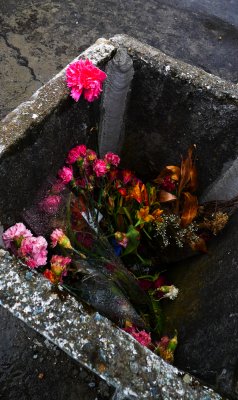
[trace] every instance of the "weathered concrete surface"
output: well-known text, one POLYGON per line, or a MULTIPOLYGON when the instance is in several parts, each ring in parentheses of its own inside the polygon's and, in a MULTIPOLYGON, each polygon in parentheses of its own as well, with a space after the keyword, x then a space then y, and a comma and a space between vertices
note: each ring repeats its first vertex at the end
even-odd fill
POLYGON ((73 358, 93 371, 103 378, 120 392, 121 399, 134 400, 138 399, 151 400, 158 398, 162 400, 169 400, 181 398, 185 400, 197 400, 202 399, 221 400, 221 397, 210 389, 201 386, 196 380, 189 376, 184 379, 185 374, 165 362, 149 350, 143 347, 132 337, 115 326, 107 319, 94 312, 90 314, 77 300, 69 295, 63 302, 56 294, 51 292, 51 283, 40 274, 31 272, 19 262, 13 262, 7 253, 0 258, 0 303, 16 316, 21 319, 62 349, 73 358))
POLYGON ((0 392, 0 396, 1 400, 36 400, 40 399, 45 400, 96 400, 94 399, 103 400, 110 399, 114 390, 110 389, 106 383, 94 374, 83 368, 66 355, 65 353, 42 336, 31 329, 23 322, 16 318, 7 310, 2 307, 0 309, 1 326, 0 335, 0 360, 1 365, 0 382, 1 387, 0 392))
POLYGON ((176 365, 184 368, 188 371, 215 386, 222 392, 229 395, 232 399, 238 399, 238 338, 238 294, 237 285, 238 263, 238 250, 237 246, 238 238, 237 230, 238 214, 236 213, 223 233, 212 242, 209 247, 209 253, 174 266, 171 271, 173 278, 173 283, 180 288, 180 293, 175 303, 167 305, 168 327, 177 327, 179 334, 179 344, 176 355, 176 365))
POLYGON ((122 159, 126 166, 135 170, 144 177, 150 179, 157 176, 159 172, 168 162, 173 165, 178 163, 181 155, 194 143, 197 147, 198 166, 201 192, 219 176, 224 166, 238 156, 238 139, 237 135, 238 117, 238 89, 237 85, 210 74, 196 67, 191 66, 177 59, 173 59, 156 49, 124 35, 117 35, 111 41, 116 44, 123 44, 128 47, 130 55, 133 57, 135 70, 127 119, 125 143, 123 148, 122 159))
MULTIPOLYGON (((21 220, 22 209, 31 205, 35 195, 50 175, 55 176, 70 148, 77 143, 87 143, 90 138, 87 134, 88 130, 95 125, 96 103, 90 105, 87 101, 75 102, 70 97, 65 81, 65 71, 63 70, 35 93, 29 101, 23 103, 0 122, 0 185, 1 189, 0 204, 0 218, 2 223, 12 224, 14 220, 21 220)), ((95 64, 106 63, 116 48, 105 40, 92 46, 81 55, 81 57, 90 58, 95 64)))
POLYGON ((0 116, 5 115, 24 100, 28 99, 35 90, 47 81, 65 65, 100 36, 109 37, 117 33, 127 33, 152 45, 171 55, 203 68, 208 71, 234 81, 238 82, 238 51, 236 43, 238 39, 237 23, 237 3, 233 0, 205 0, 201 1, 185 0, 152 0, 145 2, 141 0, 126 2, 115 0, 108 1, 86 0, 56 0, 52 1, 46 0, 26 0, 19 2, 15 0, 0 3, 0 16, 1 32, 0 36, 1 60, 1 75, 0 116))

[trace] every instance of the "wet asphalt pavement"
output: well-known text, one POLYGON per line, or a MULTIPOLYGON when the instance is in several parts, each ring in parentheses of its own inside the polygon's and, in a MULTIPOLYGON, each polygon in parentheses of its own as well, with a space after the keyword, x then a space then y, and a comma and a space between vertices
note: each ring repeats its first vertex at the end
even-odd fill
MULTIPOLYGON (((34 91, 46 82, 66 64, 99 37, 109 37, 117 33, 126 33, 158 48, 168 54, 200 67, 223 78, 238 82, 238 0, 151 0, 147 1, 135 0, 53 0, 10 0, 6 1, 0 0, 0 81, 1 85, 0 102, 0 119, 23 101, 28 99, 34 91)), ((109 389, 92 375, 82 369, 59 350, 50 345, 45 339, 31 330, 4 310, 0 308, 0 400, 76 400, 106 399, 111 397, 109 389)))

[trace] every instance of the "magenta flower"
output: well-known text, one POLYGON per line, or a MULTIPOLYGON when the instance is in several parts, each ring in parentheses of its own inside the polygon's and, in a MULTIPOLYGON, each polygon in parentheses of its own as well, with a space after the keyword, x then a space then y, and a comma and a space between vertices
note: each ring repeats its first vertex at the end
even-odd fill
POLYGON ((134 332, 131 334, 142 346, 149 347, 149 346, 151 343, 151 337, 150 333, 147 333, 147 332, 143 330, 143 331, 134 332))
POLYGON ((166 176, 163 180, 161 184, 161 188, 169 192, 173 192, 176 188, 176 186, 174 182, 172 180, 170 176, 166 176))
POLYGON ((101 160, 95 160, 94 164, 93 165, 93 169, 97 177, 101 177, 105 175, 107 171, 107 163, 106 165, 105 161, 101 160))
POLYGON ((105 161, 105 162, 109 164, 117 167, 119 165, 120 161, 120 157, 117 155, 111 152, 107 152, 109 153, 106 153, 105 158, 104 157, 105 161))
POLYGON ((150 333, 148 333, 145 331, 144 330, 140 331, 134 326, 129 326, 124 329, 124 331, 128 333, 132 336, 142 345, 146 347, 148 347, 150 346, 152 341, 150 333))
POLYGON ((61 179, 62 181, 65 185, 69 183, 73 178, 73 173, 72 168, 64 167, 58 171, 58 175, 61 179))
POLYGON ((2 234, 2 238, 4 242, 6 248, 11 248, 13 243, 14 242, 19 241, 19 247, 22 240, 22 239, 33 236, 31 232, 27 229, 23 223, 16 223, 16 224, 8 229, 2 234))
POLYGON ((102 82, 106 79, 107 75, 93 64, 90 60, 79 60, 69 65, 66 71, 66 77, 67 85, 71 90, 71 97, 76 101, 78 101, 82 94, 87 101, 91 102, 98 98, 102 90, 102 82))
POLYGON ((43 211, 49 214, 55 214, 58 210, 59 206, 61 202, 61 197, 58 195, 49 195, 49 196, 45 198, 41 201, 39 205, 42 211, 43 211))
POLYGON ((86 150, 87 150, 85 145, 80 145, 73 148, 69 151, 68 156, 66 161, 68 164, 72 164, 76 162, 76 161, 82 157, 86 157, 86 150))
POLYGON ((44 237, 41 236, 37 237, 28 237, 22 240, 21 246, 18 253, 21 258, 23 258, 27 265, 31 268, 36 268, 40 266, 46 265, 47 261, 47 242, 44 237))

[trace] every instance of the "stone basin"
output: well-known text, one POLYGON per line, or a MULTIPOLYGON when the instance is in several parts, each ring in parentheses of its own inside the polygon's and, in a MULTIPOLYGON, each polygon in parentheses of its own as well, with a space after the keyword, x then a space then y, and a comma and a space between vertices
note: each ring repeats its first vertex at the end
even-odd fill
MULTIPOLYGON (((216 298, 221 289, 222 267, 217 272, 213 267, 208 274, 210 286, 206 284, 206 272, 198 273, 201 257, 179 266, 182 275, 175 274, 175 284, 182 284, 181 297, 169 309, 169 322, 178 326, 182 331, 177 360, 180 370, 169 365, 97 313, 90 314, 71 296, 63 303, 50 290, 50 283, 36 273, 30 273, 21 264, 2 251, 0 261, 0 303, 18 317, 62 349, 71 357, 94 372, 115 388, 114 399, 221 399, 220 395, 200 383, 190 373, 200 378, 220 392, 235 398, 234 378, 236 369, 235 344, 222 357, 220 350, 216 348, 216 333, 219 329, 219 347, 222 336, 227 345, 231 340, 231 331, 226 339, 226 317, 234 308, 236 303, 230 293, 222 311, 224 318, 217 321, 216 298), (200 308, 201 299, 214 299, 209 302, 209 312, 206 320, 206 307, 200 308), (193 352, 193 334, 196 338, 200 334, 193 352), (198 358, 202 350, 205 357, 198 358), (224 364, 216 365, 222 359, 224 364), (210 341, 201 340, 208 337, 210 341), (232 363, 230 356, 233 352, 232 363)), ((117 35, 109 40, 101 39, 79 56, 89 58, 102 69, 114 55, 119 45, 126 47, 132 59, 135 70, 125 124, 125 140, 122 153, 123 165, 133 169, 143 178, 154 177, 163 165, 176 163, 192 143, 196 143, 200 181, 200 194, 209 189, 210 185, 221 176, 238 156, 237 128, 238 124, 238 93, 237 86, 180 61, 169 57, 158 50, 125 35, 117 35)), ((91 104, 82 101, 75 103, 69 96, 65 83, 63 70, 33 95, 29 101, 23 103, 3 120, 0 127, 0 222, 5 225, 21 221, 24 210, 34 203, 35 196, 48 177, 56 174, 70 148, 79 143, 93 144, 94 138, 88 135, 88 129, 99 122, 99 102, 91 104)), ((218 256, 221 267, 230 242, 228 233, 225 251, 219 243, 219 255, 214 244, 213 249, 215 262, 218 256)), ((234 271, 231 280, 235 282, 236 263, 232 251, 236 242, 234 238, 228 263, 234 271)), ((236 335, 237 325, 234 318, 234 343, 237 343, 236 335)), ((232 311, 235 319, 238 314, 232 311)))

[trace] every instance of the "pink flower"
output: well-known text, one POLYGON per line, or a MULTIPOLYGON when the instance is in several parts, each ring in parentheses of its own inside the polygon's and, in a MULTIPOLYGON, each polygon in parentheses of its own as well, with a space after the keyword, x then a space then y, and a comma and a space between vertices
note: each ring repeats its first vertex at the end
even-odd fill
POLYGON ((69 183, 73 178, 73 173, 72 168, 64 167, 58 171, 58 175, 61 179, 62 181, 65 185, 69 183))
POLYGON ((44 211, 49 214, 55 214, 58 210, 61 201, 61 197, 58 195, 49 195, 49 196, 45 198, 41 201, 39 205, 42 211, 44 211))
POLYGON ((85 99, 90 102, 94 101, 100 94, 102 90, 102 82, 106 79, 107 75, 93 64, 90 60, 79 60, 69 65, 66 71, 66 77, 67 85, 71 90, 71 97, 77 102, 83 93, 85 99))
POLYGON ((64 233, 62 229, 56 229, 52 232, 51 237, 51 245, 52 247, 56 247, 56 246, 61 239, 64 235, 64 233))
POLYGON ((87 150, 85 145, 80 145, 73 148, 69 151, 68 156, 66 161, 68 164, 72 164, 76 162, 79 158, 84 157, 82 158, 86 157, 86 150, 87 150))
POLYGON ((168 336, 163 336, 159 342, 156 342, 157 346, 158 346, 164 349, 164 350, 167 349, 167 348, 169 344, 170 340, 168 336))
POLYGON ((60 281, 62 281, 62 277, 67 275, 67 265, 71 263, 71 258, 67 257, 60 256, 58 255, 53 255, 50 262, 51 264, 51 270, 54 275, 59 278, 60 281))
POLYGON ((102 90, 102 84, 100 81, 94 80, 89 80, 87 84, 88 88, 84 90, 84 97, 88 102, 92 102, 99 97, 100 94, 102 90))
POLYGON ((21 246, 18 253, 20 257, 22 257, 30 268, 37 268, 37 267, 45 265, 47 262, 47 242, 44 237, 41 236, 37 237, 28 237, 22 240, 21 246))
POLYGON ((58 243, 61 247, 68 249, 72 249, 72 247, 69 239, 64 233, 62 229, 55 229, 52 233, 50 237, 51 237, 51 246, 55 248, 58 243))
POLYGON ((93 169, 97 177, 100 177, 105 175, 107 171, 107 163, 106 165, 105 161, 101 160, 96 160, 93 165, 93 169))
POLYGON ((127 169, 123 170, 122 171, 122 178, 123 182, 125 185, 131 181, 133 177, 133 173, 129 170, 125 170, 127 169))
POLYGON ((53 255, 50 261, 51 265, 58 264, 56 265, 66 266, 71 263, 71 258, 57 255, 53 255))
POLYGON ((19 241, 19 247, 22 240, 22 239, 33 236, 31 232, 27 229, 23 223, 16 223, 16 224, 5 231, 2 236, 4 243, 6 248, 11 248, 14 241, 19 241))
POLYGON ((142 346, 149 347, 149 346, 151 343, 151 337, 150 333, 147 333, 147 332, 143 330, 144 331, 133 332, 132 335, 142 346))
POLYGON ((108 152, 105 156, 105 162, 109 164, 117 167, 119 165, 120 161, 120 157, 117 155, 111 152, 108 152))
POLYGON ((148 347, 150 346, 152 341, 150 333, 147 333, 147 332, 143 330, 144 331, 139 331, 138 329, 133 326, 128 326, 130 327, 126 327, 124 330, 137 340, 140 344, 146 347, 148 347))

